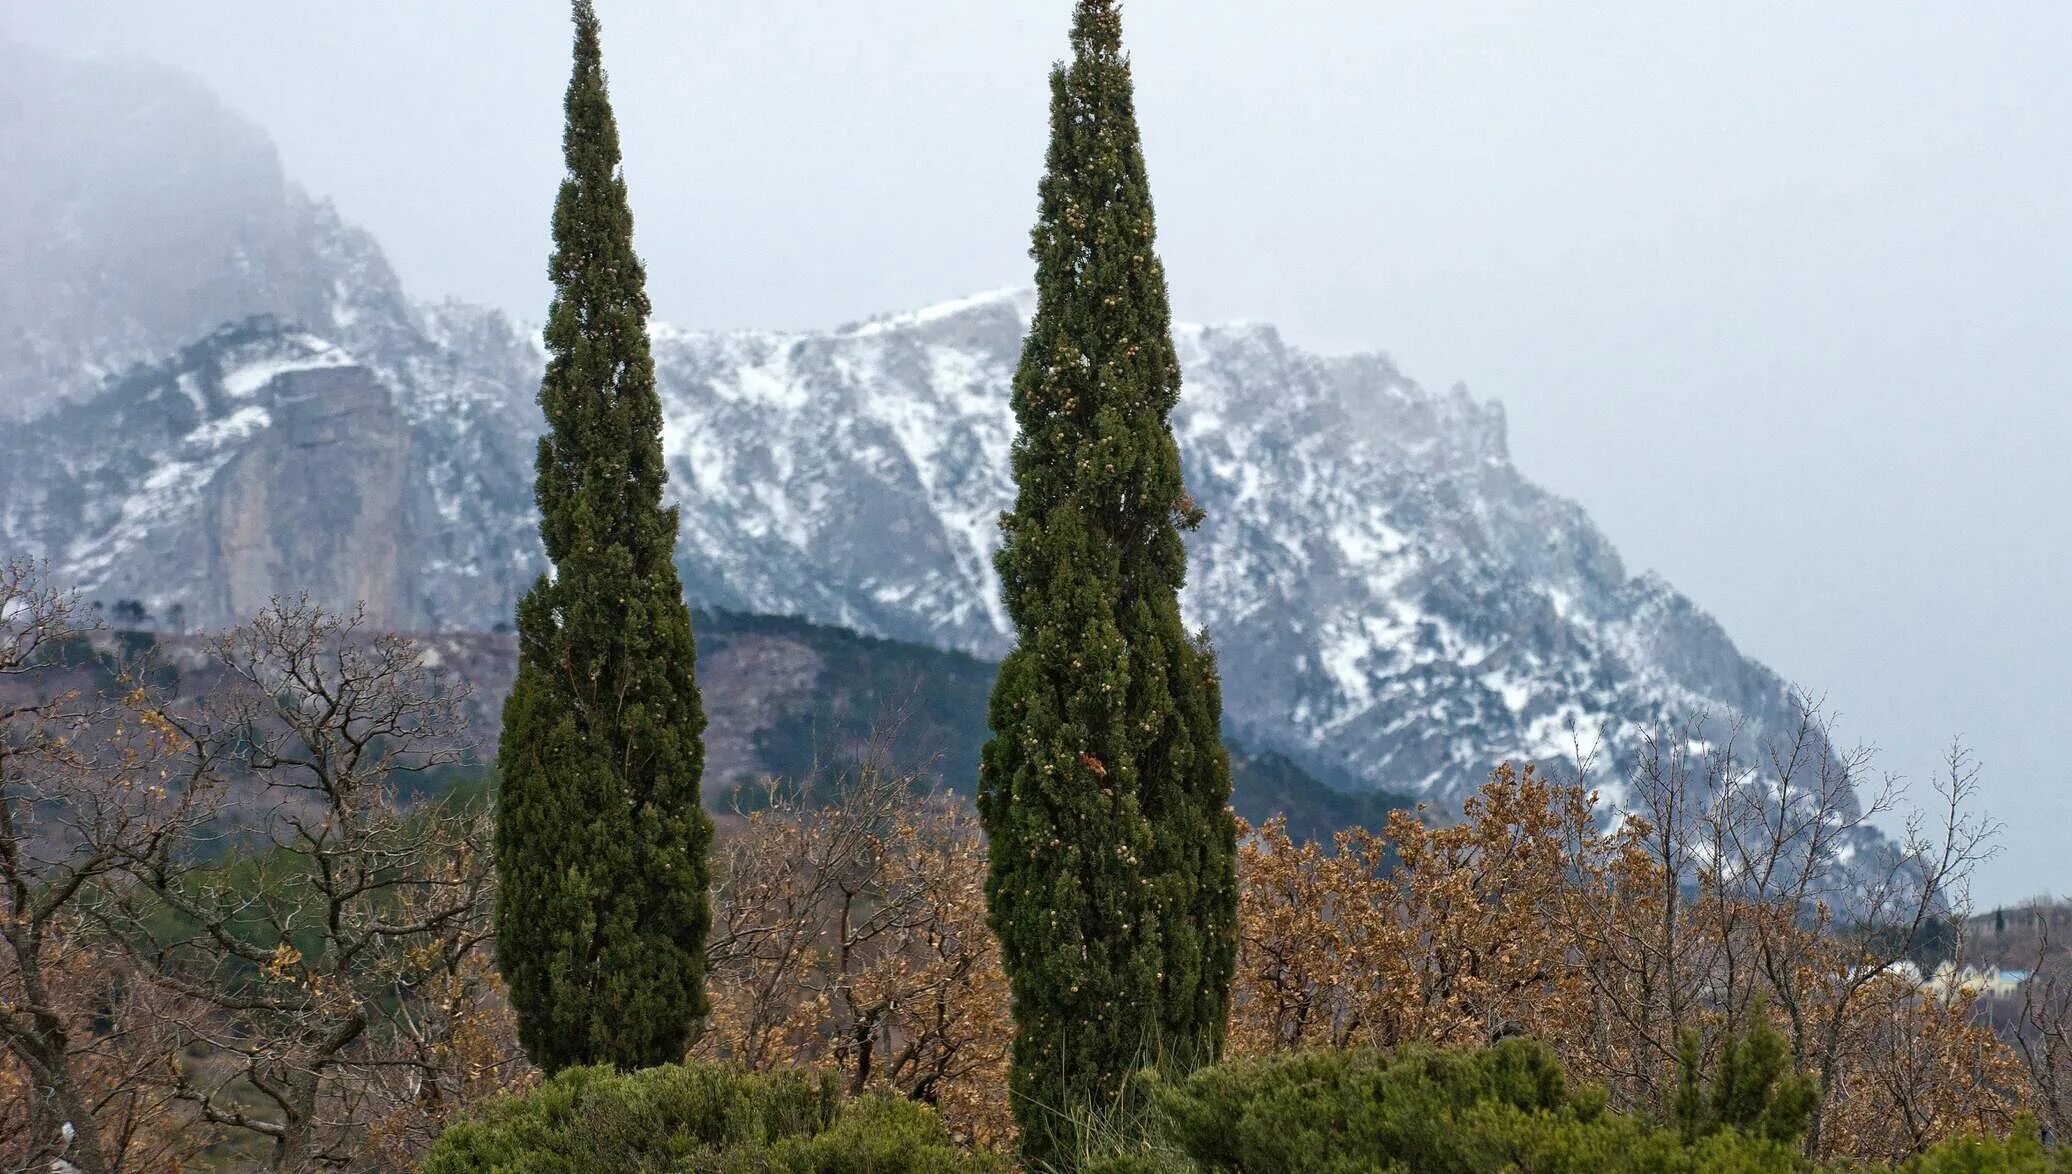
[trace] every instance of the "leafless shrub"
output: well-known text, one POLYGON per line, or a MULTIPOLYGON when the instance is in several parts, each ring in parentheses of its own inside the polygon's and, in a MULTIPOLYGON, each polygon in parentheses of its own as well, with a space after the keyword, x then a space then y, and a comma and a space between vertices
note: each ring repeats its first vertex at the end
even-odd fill
POLYGON ((740 810, 716 840, 710 982, 715 1011, 695 1053, 761 1068, 819 1065, 838 1071, 851 1092, 881 1087, 938 1106, 951 1126, 970 1138, 999 1142, 1010 1128, 1005 1089, 1009 1026, 1006 983, 984 904, 985 849, 972 814, 960 801, 920 790, 912 776, 887 768, 887 739, 877 738, 857 768, 839 777, 826 795, 799 781, 772 782, 752 793, 756 810, 740 810))
POLYGON ((151 995, 110 959, 107 943, 86 916, 86 909, 131 861, 183 840, 209 816, 215 796, 208 757, 183 755, 183 742, 163 718, 159 699, 133 676, 98 660, 88 641, 96 625, 73 596, 49 586, 31 563, 0 563, 0 1049, 0 1155, 13 1169, 48 1168, 59 1159, 91 1174, 153 1167, 183 1152, 183 1139, 167 1123, 165 1069, 179 1041, 159 1023, 151 995), (99 689, 89 668, 104 670, 113 688, 99 689))

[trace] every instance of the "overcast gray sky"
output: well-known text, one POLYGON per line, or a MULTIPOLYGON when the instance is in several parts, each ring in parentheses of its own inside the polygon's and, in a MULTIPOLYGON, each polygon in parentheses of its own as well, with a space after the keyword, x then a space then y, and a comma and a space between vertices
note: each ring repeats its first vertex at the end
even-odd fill
MULTIPOLYGON (((1977 749, 2007 850, 1977 886, 1987 904, 2072 885, 2065 840, 2072 823, 2072 572, 2072 68, 2072 6, 2057 2, 1466 3, 1446 0, 1133 0, 1125 19, 1176 312, 1187 319, 1264 319, 1312 349, 1387 349, 1415 378, 1504 400, 1522 468, 1588 507, 1637 569, 1657 569, 1721 619, 1746 650, 1835 701, 1848 732, 1883 747, 1883 765, 1925 785, 1941 745, 1960 734, 1977 749)), ((657 316, 684 326, 822 326, 1029 280, 1024 250, 1045 133, 1045 67, 1064 50, 1066 0, 770 0, 687 3, 599 0, 629 176, 657 316)), ((71 52, 142 55, 191 69, 277 137, 289 174, 379 236, 414 295, 455 295, 539 318, 568 37, 563 6, 549 1, 309 3, 0 0, 11 35, 71 52)))

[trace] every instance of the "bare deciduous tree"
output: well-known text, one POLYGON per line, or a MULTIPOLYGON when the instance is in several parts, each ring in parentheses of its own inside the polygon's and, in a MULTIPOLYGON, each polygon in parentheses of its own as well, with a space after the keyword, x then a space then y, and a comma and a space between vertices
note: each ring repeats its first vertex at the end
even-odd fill
POLYGON ((2038 901, 2031 911, 2038 939, 2029 979, 2022 987, 2019 1016, 2014 1026, 2017 1045, 2030 1078, 2032 1106, 2046 1129, 2062 1143, 2072 1136, 2072 977, 2065 973, 2063 956, 2053 954, 2052 933, 2057 911, 2048 901, 2038 901))
POLYGON ((157 1010, 111 957, 83 910, 131 861, 183 840, 208 815, 214 796, 207 757, 186 757, 150 691, 97 658, 87 640, 95 625, 73 596, 49 586, 28 562, 0 564, 0 1043, 12 1072, 0 1070, 0 1084, 17 1083, 23 1095, 0 1108, 0 1153, 14 1169, 55 1168, 62 1161, 90 1174, 105 1174, 155 1165, 179 1152, 183 1142, 167 1120, 165 1068, 178 1045, 157 1021, 157 1010))
POLYGON ((401 636, 368 631, 361 615, 330 614, 305 602, 281 603, 214 643, 213 658, 232 684, 202 712, 169 719, 187 737, 234 760, 247 823, 218 829, 212 841, 168 842, 130 864, 131 885, 115 887, 99 912, 154 985, 178 1002, 181 1028, 202 1054, 181 1066, 176 1092, 208 1126, 256 1137, 267 1168, 290 1171, 337 1164, 365 1151, 372 1126, 410 1129, 396 1119, 399 1106, 417 1106, 433 1132, 456 1108, 516 1073, 515 1056, 454 1046, 501 1010, 486 964, 492 881, 487 804, 459 799, 407 801, 411 781, 462 758, 460 694, 437 683, 417 646, 401 636))
POLYGON ((974 820, 961 801, 918 790, 914 777, 885 767, 886 742, 879 738, 858 766, 822 796, 797 783, 770 783, 755 793, 759 809, 743 813, 717 840, 710 980, 715 1012, 695 1052, 760 1068, 816 1063, 839 1071, 851 1092, 883 1087, 938 1107, 953 1129, 995 1143, 1006 1137, 1005 1065, 1010 1034, 1006 984, 984 905, 985 848, 974 820))
MULTIPOLYGON (((1873 1042, 1896 1011, 1921 1000, 1918 984, 1899 980, 1899 964, 1923 950, 1963 902, 1966 877, 1990 851, 1995 826, 1974 814, 1977 775, 1962 747, 1951 750, 1931 810, 1906 810, 1896 781, 1872 778, 1867 748, 1842 749, 1821 705, 1801 699, 1793 726, 1745 754, 1743 727, 1702 723, 1645 732, 1618 809, 1610 884, 1599 898, 1581 906, 1579 953, 1592 980, 1603 1028, 1597 1046, 1577 1061, 1605 1081, 1620 1106, 1645 1113, 1659 1107, 1675 1082, 1678 1038, 1695 1032, 1707 1060, 1756 1013, 1780 1018, 1799 1070, 1815 1079, 1819 1095, 1806 1144, 1810 1153, 1866 1152, 1859 1137, 1830 1138, 1829 1113, 1841 1098, 1863 1099, 1872 1085, 1889 1092, 1928 1087, 1919 1080, 1870 1081, 1859 1071, 1867 1059, 1894 1060, 1890 1047, 1873 1057, 1873 1042), (1897 840, 1881 840, 1871 829, 1894 818, 1904 823, 1897 840)), ((1855 1131, 1904 1120, 1912 1109, 1946 1123, 1952 1117, 1923 1103, 1878 1116, 1852 1113, 1855 1131)), ((1937 1043, 1958 1046, 1946 1009, 1910 1020, 1937 1043)))
POLYGON ((1703 875, 1719 906, 1751 911, 1745 921, 1761 998, 1782 1012, 1800 1069, 1816 1077, 1821 1095, 1806 1139, 1809 1152, 1822 1156, 1833 1148, 1825 1134, 1829 1109, 1843 1088, 1852 1039, 1879 1002, 1873 986, 1916 952, 1950 913, 1964 908, 1969 873, 1990 851, 1995 827, 1975 814, 1977 771, 1961 747, 1953 747, 1934 786, 1936 806, 1902 812, 1900 791, 1890 778, 1869 786, 1864 754, 1835 752, 1833 730, 1811 705, 1792 734, 1769 752, 1765 770, 1726 774, 1708 816, 1720 854, 1703 875), (1903 829, 1888 850, 1867 847, 1857 833, 1878 818, 1897 813, 1903 829))

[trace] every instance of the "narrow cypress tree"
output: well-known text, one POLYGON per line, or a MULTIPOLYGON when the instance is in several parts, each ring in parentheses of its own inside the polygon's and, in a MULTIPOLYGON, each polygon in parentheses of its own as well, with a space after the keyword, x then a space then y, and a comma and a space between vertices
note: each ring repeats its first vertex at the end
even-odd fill
POLYGON ((666 477, 646 320, 649 311, 599 49, 597 20, 589 0, 576 0, 573 74, 566 94, 565 174, 555 207, 550 275, 556 288, 544 334, 550 359, 538 396, 550 430, 538 445, 536 489, 544 544, 555 574, 541 577, 517 608, 520 664, 504 713, 499 758, 497 958, 516 1010, 524 1050, 545 1070, 601 1061, 632 1068, 679 1060, 707 1006, 704 984, 710 822, 700 806, 704 716, 694 678, 694 639, 673 558, 678 515, 660 503, 666 477))
POLYGON ((987 896, 1012 984, 1017 1028, 1012 1085, 1028 1158, 1064 1161, 1064 1115, 1113 1103, 1132 1069, 1154 1064, 1183 1068, 1219 1055, 1235 958, 1234 825, 1220 724, 1220 690, 1211 649, 1184 629, 1177 597, 1186 573, 1182 534, 1202 517, 1185 491, 1169 418, 1180 390, 1163 269, 1154 251, 1153 217, 1115 0, 1078 0, 1070 62, 1052 70, 1052 133, 1032 247, 1039 299, 1014 384, 1016 505, 1002 520, 1006 540, 996 560, 1019 643, 1003 664, 992 694, 979 805, 991 845, 987 896))

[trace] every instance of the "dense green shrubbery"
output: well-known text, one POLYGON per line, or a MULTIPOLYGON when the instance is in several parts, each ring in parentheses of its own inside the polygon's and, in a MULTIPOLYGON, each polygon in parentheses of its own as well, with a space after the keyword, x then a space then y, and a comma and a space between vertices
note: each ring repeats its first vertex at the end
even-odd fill
MULTIPOLYGON (((1570 1087, 1549 1048, 1519 1039, 1480 1050, 1319 1051, 1222 1064, 1174 1084, 1154 1085, 1149 1107, 1129 1122, 1082 1122, 1079 1161, 1087 1174, 1193 1174, 1198 1171, 1267 1172, 1444 1171, 1455 1174, 1533 1171, 1537 1174, 1804 1174, 1870 1172, 1859 1166, 1821 1167, 1803 1157, 1799 1145, 1812 1102, 1808 1086, 1769 1054, 1777 1041, 1762 1032, 1729 1043, 1708 1082, 1688 1066, 1685 1085, 1664 1126, 1607 1110, 1601 1089, 1570 1087)), ((2026 1124, 2014 1138, 1946 1141, 1901 1168, 1902 1174, 2072 1174, 2072 1152, 2043 1147, 2026 1124)))
POLYGON ((1788 1042, 1760 1017, 1751 1033, 1726 1040, 1708 1085, 1701 1070, 1699 1039, 1694 1031, 1679 1037, 1679 1091, 1670 1117, 1687 1145, 1727 1129, 1787 1144, 1804 1137, 1818 1102, 1817 1086, 1811 1079, 1795 1073, 1788 1042))
POLYGON ((587 1174, 604 1171, 646 1174, 727 1174, 770 1171, 780 1174, 941 1174, 1005 1169, 1002 1163, 958 1149, 929 1109, 908 1101, 875 1097, 841 1101, 832 1082, 797 1073, 754 1074, 714 1064, 666 1065, 623 1075, 606 1067, 569 1068, 525 1095, 498 1100, 443 1135, 426 1160, 425 1174, 587 1174))
POLYGON ((2025 1126, 2012 1137, 2005 1139, 1962 1139, 1939 1144, 1903 1168, 1905 1174, 2072 1174, 2072 1151, 2062 1144, 2047 1150, 2038 1140, 2034 1129, 2025 1126))
POLYGON ((1795 1146, 1723 1128, 1687 1147, 1679 1133, 1606 1111, 1600 1091, 1571 1089, 1549 1049, 1516 1039, 1482 1050, 1323 1051, 1221 1065, 1157 1090, 1148 1135, 1089 1166, 1106 1174, 1140 1174, 1181 1170, 1359 1172, 1397 1170, 1576 1172, 1789 1171, 1799 1168, 1795 1146))
MULTIPOLYGON (((1816 1167, 1799 1154, 1798 1082, 1762 1061, 1724 1065, 1697 1094, 1711 1107, 1696 1131, 1678 1108, 1664 1126, 1607 1110, 1600 1090, 1569 1085, 1548 1048, 1515 1039, 1481 1050, 1318 1051, 1222 1064, 1175 1083, 1155 1083, 1128 1120, 1076 1121, 1077 1151, 1059 1159, 1087 1174, 1347 1174, 1370 1171, 1569 1174, 1835 1174, 1870 1169, 1816 1167)), ((944 1174, 1009 1170, 1007 1161, 958 1148, 928 1108, 884 1097, 841 1099, 832 1081, 797 1073, 752 1074, 721 1065, 688 1064, 622 1074, 603 1067, 569 1069, 526 1095, 495 1101, 441 1138, 423 1167, 428 1174, 749 1174, 944 1174)), ((2026 1128, 2014 1138, 1946 1142, 1901 1168, 1904 1174, 2072 1174, 2072 1153, 2044 1148, 2026 1128)))

